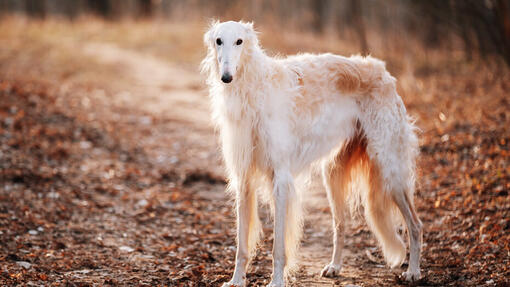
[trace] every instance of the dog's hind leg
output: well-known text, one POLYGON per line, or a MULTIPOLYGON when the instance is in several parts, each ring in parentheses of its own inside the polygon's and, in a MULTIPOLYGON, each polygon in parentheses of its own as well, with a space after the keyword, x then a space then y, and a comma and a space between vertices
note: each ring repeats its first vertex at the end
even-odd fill
POLYGON ((366 201, 367 207, 365 210, 368 222, 382 246, 384 256, 386 260, 391 267, 399 267, 405 258, 405 246, 398 235, 395 231, 397 220, 401 217, 398 215, 397 208, 403 218, 408 231, 410 252, 409 267, 407 271, 403 275, 407 281, 412 281, 420 279, 420 257, 422 234, 422 224, 417 215, 412 202, 412 198, 414 191, 414 165, 412 160, 409 156, 413 153, 401 148, 397 146, 393 148, 389 147, 385 149, 386 153, 380 153, 375 156, 376 160, 371 160, 370 179, 370 190, 366 201))
POLYGON ((341 167, 337 166, 333 163, 327 163, 323 165, 322 175, 323 177, 324 186, 326 190, 329 203, 332 215, 333 231, 333 252, 331 262, 322 269, 321 276, 328 277, 338 276, 342 266, 342 250, 344 246, 345 230, 344 222, 345 218, 345 204, 344 200, 345 186, 345 182, 341 167))
POLYGON ((418 280, 420 277, 420 257, 422 241, 422 224, 416 213, 412 202, 407 193, 403 191, 393 193, 393 199, 403 216, 407 227, 409 238, 410 249, 409 266, 407 271, 403 273, 403 277, 408 281, 418 280))
POLYGON ((386 72, 383 64, 370 58, 366 58, 368 70, 365 77, 371 78, 374 85, 370 94, 359 103, 362 114, 360 121, 367 138, 367 152, 371 161, 370 183, 371 190, 366 201, 368 206, 367 219, 382 246, 385 258, 389 265, 393 267, 399 266, 405 258, 405 248, 395 230, 395 224, 400 215, 392 209, 398 209, 405 221, 409 235, 410 255, 409 270, 403 274, 407 280, 416 280, 420 277, 419 262, 421 243, 421 223, 414 209, 412 202, 415 185, 415 160, 418 154, 418 140, 415 134, 415 128, 412 122, 408 117, 403 101, 397 93, 395 79, 386 72))

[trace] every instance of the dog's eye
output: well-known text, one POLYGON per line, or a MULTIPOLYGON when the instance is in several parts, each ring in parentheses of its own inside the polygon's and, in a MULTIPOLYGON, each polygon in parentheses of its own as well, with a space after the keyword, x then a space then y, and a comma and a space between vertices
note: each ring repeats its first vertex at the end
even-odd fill
POLYGON ((241 45, 243 41, 242 39, 238 39, 236 42, 236 45, 241 45))
POLYGON ((216 39, 216 44, 219 45, 223 44, 222 43, 222 40, 219 38, 216 39))

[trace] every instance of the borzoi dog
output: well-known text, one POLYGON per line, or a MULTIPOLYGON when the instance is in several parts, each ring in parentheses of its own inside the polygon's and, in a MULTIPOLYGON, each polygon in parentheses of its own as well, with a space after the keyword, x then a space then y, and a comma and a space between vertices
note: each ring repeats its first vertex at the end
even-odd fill
POLYGON ((402 275, 410 281, 419 279, 422 225, 413 206, 413 195, 415 187, 415 159, 418 152, 415 128, 408 117, 403 103, 396 90, 395 79, 386 71, 384 62, 370 57, 355 56, 348 58, 330 54, 304 54, 278 59, 267 56, 260 46, 252 23, 231 22, 213 23, 204 37, 208 52, 201 65, 202 71, 207 77, 214 119, 220 132, 223 155, 229 178, 229 189, 235 196, 237 219, 237 247, 235 269, 232 280, 222 286, 244 286, 247 266, 258 241, 261 229, 257 208, 257 196, 266 194, 274 217, 273 270, 270 286, 284 286, 287 273, 293 269, 302 226, 300 198, 294 179, 314 163, 321 163, 323 180, 333 216, 334 246, 332 260, 322 271, 322 275, 328 277, 339 275, 342 262, 342 252, 346 211, 357 202, 361 204, 368 224, 380 243, 386 261, 392 267, 400 266, 406 257, 406 248, 397 230, 397 225, 404 219, 409 234, 410 248, 409 269, 402 275), (354 182, 365 188, 351 188, 354 182))

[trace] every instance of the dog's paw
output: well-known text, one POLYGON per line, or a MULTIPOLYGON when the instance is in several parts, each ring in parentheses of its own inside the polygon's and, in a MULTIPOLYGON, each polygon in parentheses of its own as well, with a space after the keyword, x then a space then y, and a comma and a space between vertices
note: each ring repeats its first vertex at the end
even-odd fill
POLYGON ((417 281, 420 279, 421 275, 420 271, 418 269, 417 271, 413 270, 407 270, 407 271, 402 273, 402 278, 407 281, 410 282, 417 281))
POLYGON ((328 278, 339 276, 340 274, 341 269, 341 265, 331 263, 327 265, 326 265, 321 272, 321 276, 324 277, 330 277, 328 278))
POLYGON ((232 281, 227 282, 222 285, 222 287, 243 287, 245 286, 244 282, 239 282, 231 280, 232 281))

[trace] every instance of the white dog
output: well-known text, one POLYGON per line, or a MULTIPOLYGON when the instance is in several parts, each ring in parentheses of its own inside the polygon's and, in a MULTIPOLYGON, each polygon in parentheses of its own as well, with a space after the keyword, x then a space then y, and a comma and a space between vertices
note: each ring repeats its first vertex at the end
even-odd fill
POLYGON ((322 276, 338 276, 341 268, 345 212, 358 201, 363 205, 366 219, 381 245, 385 259, 391 267, 400 266, 405 258, 406 248, 397 231, 397 224, 404 218, 409 235, 410 247, 409 269, 402 275, 408 280, 417 280, 420 276, 420 258, 422 225, 413 207, 413 195, 415 187, 415 159, 417 155, 417 138, 402 101, 396 91, 395 80, 386 70, 383 62, 373 58, 356 56, 348 58, 330 54, 303 54, 282 59, 270 58, 260 47, 252 23, 231 22, 213 23, 203 39, 209 51, 202 63, 202 72, 207 74, 214 119, 220 131, 223 154, 229 177, 229 190, 235 195, 237 214, 237 248, 235 269, 232 280, 222 286, 244 286, 247 266, 260 234, 261 226, 257 211, 257 197, 259 189, 268 191, 274 218, 273 271, 270 286, 284 286, 286 274, 292 269, 300 237, 302 222, 299 196, 293 180, 313 163, 322 163, 323 179, 333 215, 334 237, 334 249, 331 262, 323 269, 322 276), (363 189, 351 188, 353 183, 362 183, 363 189))

